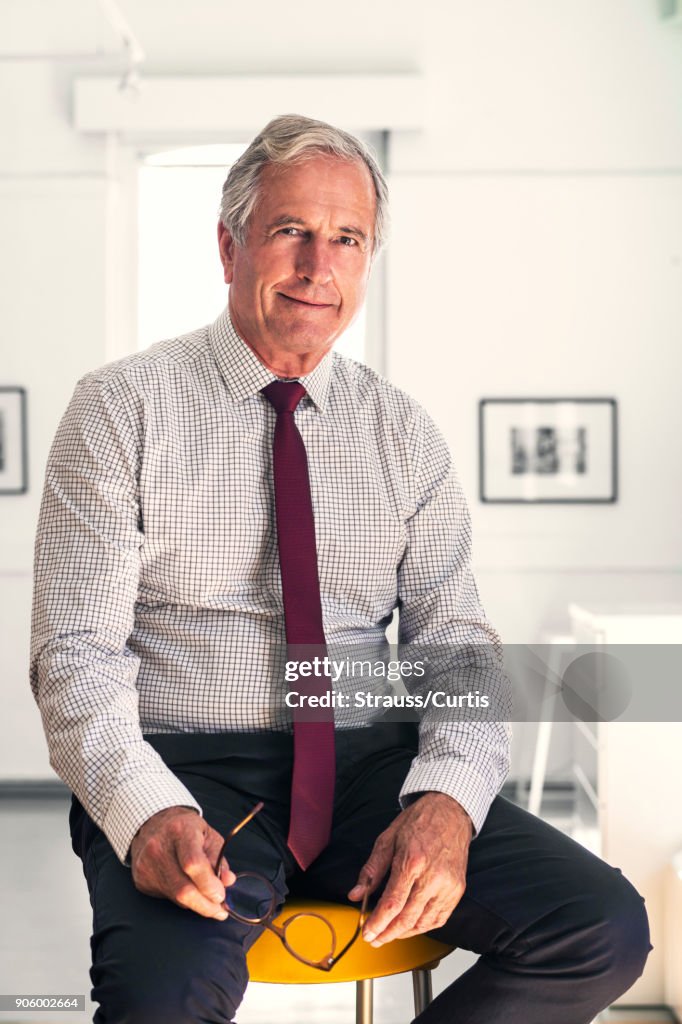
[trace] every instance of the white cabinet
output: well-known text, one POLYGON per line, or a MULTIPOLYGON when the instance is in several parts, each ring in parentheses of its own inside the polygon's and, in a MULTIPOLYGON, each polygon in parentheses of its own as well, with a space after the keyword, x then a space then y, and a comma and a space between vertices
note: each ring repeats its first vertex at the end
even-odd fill
POLYGON ((682 644, 682 604, 648 604, 598 605, 582 606, 575 604, 569 606, 573 637, 577 643, 596 644, 682 644))
MULTIPOLYGON (((597 757, 583 763, 586 753, 577 740, 575 746, 576 779, 580 781, 581 770, 589 781, 591 763, 596 769, 596 794, 602 857, 610 863, 619 867, 645 898, 650 920, 653 949, 643 976, 620 1002, 633 1004, 664 1003, 672 999, 675 970, 682 973, 682 954, 666 947, 664 907, 664 895, 671 857, 682 846, 682 803, 679 796, 682 779, 682 722, 630 722, 612 721, 586 725, 587 730, 594 733, 597 757)), ((576 643, 606 647, 613 644, 682 644, 682 606, 678 605, 570 606, 572 629, 576 643)), ((578 726, 577 737, 584 731, 578 726)))

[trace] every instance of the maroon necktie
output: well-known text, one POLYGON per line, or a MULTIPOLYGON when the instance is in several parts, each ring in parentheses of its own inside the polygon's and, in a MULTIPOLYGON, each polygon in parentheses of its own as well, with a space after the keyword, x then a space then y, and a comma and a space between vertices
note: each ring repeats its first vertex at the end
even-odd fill
MULTIPOLYGON (((294 411, 307 390, 299 382, 274 381, 261 391, 277 412, 273 451, 273 467, 277 529, 287 645, 287 660, 312 661, 314 657, 325 658, 326 652, 321 606, 314 521, 305 446, 294 420, 294 411)), ((333 810, 335 774, 334 721, 333 708, 293 710, 294 754, 288 846, 303 870, 316 858, 329 842, 333 810)), ((294 687, 302 694, 320 696, 331 689, 328 677, 321 673, 317 676, 301 677, 294 687)))

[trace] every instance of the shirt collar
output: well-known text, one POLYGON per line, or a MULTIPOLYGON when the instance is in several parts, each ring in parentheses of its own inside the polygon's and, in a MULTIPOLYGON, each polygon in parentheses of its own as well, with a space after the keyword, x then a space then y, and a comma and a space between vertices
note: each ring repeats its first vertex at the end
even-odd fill
MULTIPOLYGON (((229 392, 236 401, 243 401, 247 398, 258 393, 273 380, 277 379, 276 375, 261 363, 256 355, 237 333, 229 315, 229 307, 226 308, 218 319, 209 326, 209 339, 215 357, 229 392)), ((323 412, 327 402, 333 356, 331 349, 310 373, 298 378, 305 388, 308 395, 318 409, 323 412)))

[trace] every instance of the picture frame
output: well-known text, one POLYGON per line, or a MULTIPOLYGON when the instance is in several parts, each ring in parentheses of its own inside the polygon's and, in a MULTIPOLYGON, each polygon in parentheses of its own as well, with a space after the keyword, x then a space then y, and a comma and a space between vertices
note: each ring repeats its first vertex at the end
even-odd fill
POLYGON ((11 495, 27 493, 28 488, 27 455, 27 436, 26 391, 23 387, 0 386, 0 495, 11 495))
POLYGON ((617 502, 618 480, 617 403, 614 398, 543 398, 484 398, 479 401, 479 495, 482 503, 604 504, 617 502))

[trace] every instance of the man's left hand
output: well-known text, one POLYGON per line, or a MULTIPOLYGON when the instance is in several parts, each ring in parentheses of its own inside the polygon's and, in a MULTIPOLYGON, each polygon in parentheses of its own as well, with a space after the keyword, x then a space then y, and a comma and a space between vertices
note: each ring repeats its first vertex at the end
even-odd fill
POLYGON ((433 792, 424 795, 403 811, 377 839, 369 858, 359 873, 358 881, 348 895, 351 900, 361 899, 367 889, 374 892, 390 867, 391 873, 385 889, 378 903, 364 925, 363 937, 375 947, 397 938, 407 938, 442 926, 449 918, 465 891, 468 851, 472 835, 472 821, 458 802, 445 794, 433 792))

